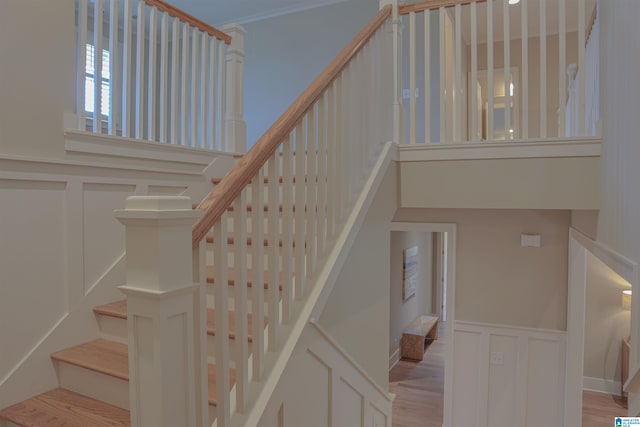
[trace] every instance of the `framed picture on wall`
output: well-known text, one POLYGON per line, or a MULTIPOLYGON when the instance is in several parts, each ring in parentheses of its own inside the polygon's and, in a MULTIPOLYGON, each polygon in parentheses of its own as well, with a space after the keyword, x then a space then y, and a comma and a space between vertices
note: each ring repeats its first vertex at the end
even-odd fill
POLYGON ((418 247, 414 246, 403 251, 403 284, 402 288, 403 294, 403 302, 415 295, 418 284, 418 247))

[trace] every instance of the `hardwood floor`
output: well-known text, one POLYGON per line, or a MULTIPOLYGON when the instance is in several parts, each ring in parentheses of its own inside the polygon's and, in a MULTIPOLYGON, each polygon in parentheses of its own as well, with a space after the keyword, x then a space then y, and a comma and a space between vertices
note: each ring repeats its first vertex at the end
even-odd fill
POLYGON ((626 399, 616 396, 586 391, 583 391, 583 416, 582 427, 591 427, 614 426, 614 417, 619 416, 626 416, 627 412, 627 404, 626 399))
MULTIPOLYGON (((401 360, 390 372, 389 376, 390 386, 390 392, 396 394, 396 398, 393 403, 392 427, 442 427, 443 417, 443 410, 445 351, 446 342, 445 325, 441 322, 439 326, 439 339, 430 344, 421 362, 414 362, 401 360)), ((613 426, 613 417, 618 416, 625 416, 627 409, 626 399, 615 396, 585 391, 583 395, 583 418, 582 427, 596 427, 613 426)))
POLYGON ((392 427, 442 427, 443 417, 444 376, 446 338, 444 322, 439 322, 438 339, 430 344, 421 362, 416 362, 401 360, 390 372, 390 392, 396 394, 396 398, 393 403, 392 427))

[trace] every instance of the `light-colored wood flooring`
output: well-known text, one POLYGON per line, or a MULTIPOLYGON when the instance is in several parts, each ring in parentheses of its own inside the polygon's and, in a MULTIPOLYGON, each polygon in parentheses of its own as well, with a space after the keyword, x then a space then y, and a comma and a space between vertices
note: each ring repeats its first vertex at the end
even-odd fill
POLYGON ((416 362, 401 360, 390 372, 390 392, 397 395, 393 403, 392 423, 393 427, 442 427, 443 415, 444 375, 446 338, 444 322, 439 322, 438 339, 430 344, 421 362, 416 362))
MULTIPOLYGON (((442 321, 439 326, 439 339, 430 344, 425 354, 422 362, 414 362, 401 360, 390 372, 389 378, 390 386, 390 392, 396 394, 396 398, 393 403, 392 427, 442 427, 443 416, 444 388, 445 346, 446 342, 445 326, 442 321)), ((626 400, 616 396, 584 391, 583 396, 583 420, 582 427, 594 427, 613 426, 613 417, 618 416, 625 416, 627 409, 626 400)))

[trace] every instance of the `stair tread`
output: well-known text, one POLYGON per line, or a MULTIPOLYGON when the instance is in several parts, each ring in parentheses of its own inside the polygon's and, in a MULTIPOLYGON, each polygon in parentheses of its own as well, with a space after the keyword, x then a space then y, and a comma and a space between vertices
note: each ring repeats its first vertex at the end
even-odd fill
MULTIPOLYGON (((52 359, 91 370, 127 381, 129 380, 128 363, 128 346, 124 344, 102 339, 92 341, 75 346, 56 352, 51 355, 52 359)), ((215 364, 208 364, 208 379, 209 387, 208 400, 210 405, 216 405, 215 372, 215 364)), ((235 384, 235 370, 230 368, 230 377, 231 385, 235 384)))
MULTIPOLYGON (((93 309, 96 314, 118 318, 127 320, 127 301, 125 299, 96 307, 93 309)), ((214 320, 215 312, 214 308, 207 308, 207 331, 208 335, 215 336, 214 320)), ((235 314, 233 311, 229 311, 229 339, 235 339, 235 314)), ((247 318, 248 318, 249 329, 248 340, 252 341, 251 327, 252 319, 252 315, 248 314, 247 318)), ((267 326, 268 319, 265 315, 264 320, 264 326, 267 326)))
MULTIPOLYGON (((233 268, 229 267, 227 271, 228 277, 228 282, 229 286, 235 286, 235 271, 233 268)), ((214 266, 207 266, 207 284, 214 284, 214 266)), ((246 269, 247 273, 247 284, 249 288, 253 287, 252 279, 253 273, 251 269, 246 269)), ((282 272, 278 272, 279 278, 279 290, 282 291, 283 287, 282 283, 283 281, 283 276, 282 272)), ((265 281, 264 285, 264 289, 269 289, 269 284, 265 281)), ((266 281, 267 273, 265 272, 264 276, 266 281)))
POLYGON ((0 411, 0 419, 4 419, 23 427, 107 427, 130 426, 130 412, 103 402, 63 389, 55 389, 26 400, 0 411))

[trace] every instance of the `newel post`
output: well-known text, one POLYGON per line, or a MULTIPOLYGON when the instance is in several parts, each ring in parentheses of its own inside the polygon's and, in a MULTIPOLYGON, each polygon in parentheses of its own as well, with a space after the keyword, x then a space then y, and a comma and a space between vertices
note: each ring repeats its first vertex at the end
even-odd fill
POLYGON ((199 351, 198 336, 202 330, 199 285, 193 283, 191 230, 193 224, 201 213, 191 209, 190 198, 162 196, 148 197, 133 196, 126 200, 125 209, 116 211, 116 218, 126 227, 126 284, 119 289, 127 296, 128 328, 128 361, 129 365, 131 425, 137 427, 207 426, 208 422, 207 391, 198 379, 206 377, 207 373, 202 371, 201 357, 207 357, 199 351))
POLYGON ((390 4, 393 9, 392 21, 393 27, 393 91, 393 142, 401 144, 405 142, 404 135, 404 109, 402 101, 402 45, 402 25, 399 12, 399 4, 398 0, 380 0, 380 9, 390 4))
POLYGON ((246 130, 246 125, 243 114, 244 72, 244 36, 246 32, 243 27, 237 24, 228 24, 223 27, 223 31, 230 35, 232 39, 230 46, 228 47, 225 60, 227 85, 226 96, 226 115, 225 119, 226 135, 225 139, 226 149, 232 151, 239 153, 244 153, 247 151, 246 130))

